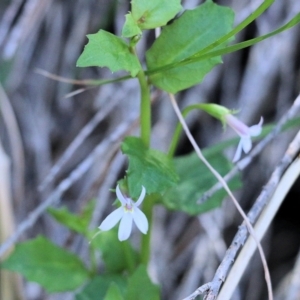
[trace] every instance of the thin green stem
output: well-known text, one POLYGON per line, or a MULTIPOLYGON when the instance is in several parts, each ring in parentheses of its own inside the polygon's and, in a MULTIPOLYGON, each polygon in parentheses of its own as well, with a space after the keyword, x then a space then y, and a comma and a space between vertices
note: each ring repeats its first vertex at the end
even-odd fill
MULTIPOLYGON (((142 69, 137 75, 139 80, 141 92, 140 118, 141 134, 141 139, 148 148, 150 146, 151 124, 151 110, 150 91, 149 86, 144 73, 142 69)), ((149 223, 149 229, 147 234, 142 236, 141 247, 141 263, 147 265, 149 261, 150 255, 150 247, 152 220, 152 215, 153 207, 154 203, 150 197, 147 197, 143 203, 143 211, 149 223)))
MULTIPOLYGON (((140 113, 140 124, 141 130, 140 135, 142 140, 146 147, 150 148, 151 126, 151 107, 150 88, 148 83, 147 78, 141 66, 139 73, 136 75, 139 81, 141 94, 140 113)), ((150 255, 150 244, 151 236, 152 218, 152 214, 154 203, 153 199, 151 197, 147 197, 143 203, 143 211, 148 221, 149 225, 149 229, 147 234, 142 236, 141 247, 141 258, 140 256, 141 263, 147 265, 149 261, 150 255)), ((131 48, 132 53, 136 54, 134 48, 131 48)))
POLYGON ((141 138, 145 145, 145 146, 149 147, 150 146, 151 124, 151 106, 150 93, 150 89, 145 75, 143 70, 141 69, 137 75, 137 77, 139 81, 141 94, 140 113, 141 138))

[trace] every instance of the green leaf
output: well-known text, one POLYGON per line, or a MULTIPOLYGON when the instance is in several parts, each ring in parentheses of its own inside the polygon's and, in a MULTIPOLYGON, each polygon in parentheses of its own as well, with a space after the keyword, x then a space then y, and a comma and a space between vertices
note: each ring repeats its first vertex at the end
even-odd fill
MULTIPOLYGON (((196 215, 208 211, 221 205, 222 201, 227 194, 223 189, 214 194, 209 200, 202 204, 197 204, 197 200, 210 188, 218 181, 205 165, 201 162, 196 154, 193 153, 188 155, 177 158, 175 158, 175 165, 180 178, 178 185, 167 192, 162 199, 163 204, 168 208, 172 210, 178 210, 183 211, 191 215, 196 215)), ((233 165, 219 152, 213 151, 214 152, 205 151, 206 155, 205 156, 213 167, 222 175, 224 175, 230 171, 233 165)), ((233 191, 241 186, 241 182, 238 176, 229 181, 229 186, 233 191)))
POLYGON ((206 53, 207 48, 198 52, 192 56, 183 60, 179 62, 171 63, 158 68, 149 70, 150 71, 144 72, 148 75, 160 74, 161 72, 165 72, 170 70, 179 68, 180 67, 192 65, 197 62, 205 61, 212 58, 222 55, 230 53, 246 48, 256 44, 266 39, 278 34, 295 26, 300 22, 300 12, 294 17, 290 21, 279 28, 265 35, 239 43, 206 53), (205 50, 205 53, 202 52, 205 50))
POLYGON ((55 220, 60 223, 64 225, 74 231, 80 233, 84 235, 87 235, 88 228, 91 217, 94 209, 95 203, 94 201, 90 201, 86 206, 83 211, 81 215, 76 215, 70 212, 69 211, 65 206, 60 209, 49 208, 48 211, 55 220))
MULTIPOLYGON (((187 11, 170 25, 166 26, 159 37, 152 46, 146 53, 147 65, 149 70, 159 68, 171 64, 178 63, 194 55, 219 39, 226 34, 231 31, 234 17, 233 11, 228 8, 214 4, 211 0, 209 0, 193 10, 187 11)), ((172 93, 175 93, 201 82, 205 75, 217 64, 222 62, 221 57, 214 57, 212 58, 195 63, 161 71, 150 75, 151 82, 157 87, 172 93)))
POLYGON ((126 295, 125 299, 128 300, 159 300, 160 298, 159 286, 153 284, 149 278, 147 271, 145 266, 141 265, 135 272, 128 280, 128 286, 126 295))
POLYGON ((123 28, 122 35, 129 37, 133 36, 136 29, 132 30, 134 28, 133 24, 142 30, 147 29, 152 29, 157 27, 164 26, 167 22, 175 17, 175 16, 182 8, 181 3, 180 5, 181 0, 131 0, 132 8, 132 12, 131 17, 126 18, 126 21, 123 28), (126 35, 123 34, 124 31, 130 33, 126 35))
POLYGON ((133 37, 133 36, 141 34, 142 32, 141 30, 135 21, 131 13, 130 13, 125 16, 126 20, 122 30, 122 36, 125 37, 133 37))
POLYGON ((124 299, 121 293, 119 288, 115 283, 111 283, 111 284, 105 296, 104 300, 124 300, 124 299))
POLYGON ((77 62, 77 67, 88 67, 92 66, 107 67, 113 72, 123 70, 130 72, 132 77, 136 76, 140 69, 140 64, 137 58, 134 54, 130 52, 128 45, 120 38, 104 30, 101 30, 95 34, 88 35, 89 43, 85 47, 83 52, 80 56, 77 62))
POLYGON ((45 238, 41 236, 33 240, 22 243, 17 245, 15 251, 10 256, 2 265, 3 268, 21 273, 27 280, 37 282, 49 292, 61 292, 75 289, 84 283, 85 280, 89 277, 89 273, 79 258, 75 255, 57 246, 45 238))
POLYGON ((255 38, 223 48, 222 48, 218 50, 212 51, 202 55, 199 53, 187 60, 180 63, 180 64, 193 63, 197 61, 205 60, 216 56, 226 54, 237 51, 255 44, 280 33, 295 26, 296 25, 300 22, 300 13, 299 13, 287 23, 275 30, 265 35, 255 38))
POLYGON ((139 197, 143 185, 146 189, 147 194, 158 193, 163 193, 168 188, 174 185, 178 179, 172 160, 165 154, 157 150, 150 149, 146 148, 140 138, 133 137, 127 137, 122 144, 122 152, 128 156, 129 162, 129 167, 127 173, 127 178, 129 193, 132 198, 137 198, 139 197))
POLYGON ((213 49, 222 44, 228 40, 233 37, 239 32, 256 19, 269 7, 270 7, 274 0, 265 0, 260 6, 245 19, 232 30, 228 33, 207 47, 198 52, 197 55, 201 55, 213 49))
POLYGON ((127 260, 133 261, 135 265, 137 261, 138 255, 133 249, 131 245, 128 241, 123 241, 121 244, 117 236, 116 228, 110 231, 102 232, 95 237, 92 241, 92 246, 96 249, 100 251, 103 260, 106 268, 106 272, 111 273, 120 273, 128 268, 127 264, 127 260), (126 254, 125 256, 124 249, 126 246, 126 254))
MULTIPOLYGON (((78 300, 97 300, 104 299, 105 296, 108 290, 112 283, 115 283, 118 287, 122 295, 123 294, 124 294, 126 287, 126 279, 120 275, 102 275, 96 277, 86 285, 82 291, 76 295, 75 299, 78 300)), ((110 298, 113 299, 115 298, 110 298)))

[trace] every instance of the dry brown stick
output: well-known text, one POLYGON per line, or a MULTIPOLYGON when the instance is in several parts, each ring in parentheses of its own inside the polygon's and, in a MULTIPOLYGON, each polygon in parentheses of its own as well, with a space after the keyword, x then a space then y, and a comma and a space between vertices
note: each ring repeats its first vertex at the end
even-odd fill
MULTIPOLYGON (((296 99, 293 104, 290 108, 282 117, 272 131, 254 147, 250 154, 238 162, 233 169, 228 172, 224 177, 224 181, 228 182, 240 171, 245 169, 253 160, 267 145, 269 143, 281 132, 283 126, 290 120, 294 118, 299 114, 300 110, 300 94, 296 99)), ((201 204, 208 200, 211 196, 223 187, 219 181, 214 186, 205 193, 197 202, 197 203, 201 204)))
MULTIPOLYGON (((269 181, 263 189, 261 193, 252 207, 247 216, 251 223, 254 224, 258 218, 263 209, 267 204, 270 198, 273 194, 276 188, 284 173, 292 162, 298 153, 300 149, 300 138, 299 133, 290 145, 281 161, 273 172, 269 181)), ((237 256, 238 252, 242 247, 244 245, 249 234, 246 225, 243 223, 239 228, 239 229, 226 253, 224 258, 216 272, 216 273, 211 283, 211 286, 205 299, 210 300, 216 299, 222 284, 225 280, 230 269, 237 256)), ((194 299, 193 297, 188 299, 194 299)))
POLYGON ((43 201, 37 208, 33 210, 23 222, 19 224, 14 234, 9 237, 0 247, 0 257, 19 239, 24 232, 34 225, 37 220, 46 210, 50 206, 59 202, 61 197, 63 193, 71 187, 73 183, 82 177, 90 168, 93 164, 95 158, 99 157, 100 154, 104 154, 111 145, 117 142, 128 132, 128 128, 131 128, 132 124, 136 122, 137 118, 136 114, 132 114, 122 123, 115 129, 111 135, 107 137, 104 141, 95 148, 91 154, 74 169, 68 177, 61 181, 55 190, 51 193, 47 199, 43 201))

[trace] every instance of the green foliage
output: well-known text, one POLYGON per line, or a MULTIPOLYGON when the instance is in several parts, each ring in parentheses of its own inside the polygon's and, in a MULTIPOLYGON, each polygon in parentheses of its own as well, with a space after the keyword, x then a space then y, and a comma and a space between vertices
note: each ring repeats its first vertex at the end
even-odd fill
MULTIPOLYGON (((208 200, 202 204, 197 204, 197 200, 211 187, 218 181, 209 170, 199 159, 195 152, 188 155, 177 158, 175 158, 175 165, 180 178, 178 185, 167 192, 162 199, 163 204, 169 209, 183 211, 191 215, 196 215, 213 209, 221 205, 222 201, 227 194, 223 189, 217 192, 208 200)), ((232 164, 219 152, 211 152, 206 151, 206 158, 210 163, 221 175, 225 175, 232 168, 232 164)), ((242 186, 239 177, 235 177, 229 184, 229 187, 233 190, 242 186)))
POLYGON ((158 193, 163 193, 168 188, 172 186, 177 182, 178 178, 171 159, 165 154, 157 150, 150 149, 146 148, 140 138, 133 137, 127 137, 122 144, 122 152, 128 156, 129 164, 127 175, 127 180, 130 196, 137 199, 141 192, 142 184, 146 189, 147 194, 158 193))
POLYGON ((78 215, 76 215, 72 213, 65 207, 59 209, 49 208, 48 211, 55 220, 60 223, 64 225, 70 229, 78 233, 88 236, 88 228, 91 217, 94 209, 95 203, 94 201, 90 201, 88 204, 83 210, 82 214, 78 215))
POLYGON ((107 67, 113 72, 123 70, 130 72, 132 77, 136 76, 140 69, 140 64, 137 57, 131 52, 128 46, 121 38, 114 35, 104 30, 101 30, 96 33, 88 35, 89 43, 85 47, 83 52, 80 56, 77 62, 77 67, 87 67, 92 66, 107 67))
POLYGON ((40 236, 33 240, 18 244, 15 250, 12 254, 2 265, 3 268, 21 273, 27 280, 37 282, 49 292, 61 292, 71 290, 73 290, 83 284, 89 277, 89 273, 79 258, 75 255, 55 245, 45 238, 40 236))
MULTIPOLYGON (((219 39, 231 30, 234 18, 234 14, 232 10, 223 6, 219 6, 208 0, 197 8, 183 13, 183 15, 171 24, 166 26, 159 37, 146 54, 148 70, 157 69, 166 65, 177 63, 194 55, 198 52, 219 39)), ((217 64, 222 62, 221 57, 214 57, 209 59, 198 62, 166 70, 162 70, 149 76, 151 81, 156 87, 169 92, 174 93, 192 86, 202 81, 205 75, 217 64)))
POLYGON ((106 269, 106 273, 120 273, 128 268, 127 263, 128 258, 132 262, 137 263, 137 258, 138 258, 137 254, 133 249, 129 241, 123 241, 121 245, 117 237, 116 229, 104 232, 102 232, 95 237, 91 242, 94 248, 100 251, 103 260, 105 264, 106 269), (125 255, 124 251, 125 246, 126 248, 126 253, 125 255), (126 255, 130 256, 125 259, 126 255))
POLYGON ((125 37, 132 37, 136 35, 138 35, 142 33, 142 31, 139 26, 138 26, 136 21, 134 19, 131 13, 130 13, 125 16, 126 20, 124 26, 122 30, 122 36, 125 37))
POLYGON ((142 265, 141 265, 129 279, 128 282, 128 286, 126 294, 125 300, 159 300, 159 288, 158 286, 153 284, 149 278, 147 272, 146 267, 142 265))
POLYGON ((157 27, 163 26, 177 14, 182 8, 179 0, 132 0, 131 2, 132 8, 132 12, 126 15, 126 21, 123 28, 122 35, 125 37, 131 37, 137 34, 141 34, 141 30, 148 29, 153 29, 157 27))
POLYGON ((85 286, 83 290, 76 295, 75 300, 97 300, 104 299, 107 294, 108 290, 112 284, 115 284, 118 288, 122 295, 123 294, 124 294, 126 289, 127 281, 123 276, 115 274, 116 275, 105 275, 97 276, 93 279, 85 286))
POLYGON ((119 275, 104 275, 95 277, 91 282, 87 284, 81 292, 77 294, 75 300, 91 300, 108 299, 141 300, 160 300, 159 293, 160 295, 159 287, 153 284, 149 278, 147 271, 145 266, 141 265, 136 270, 133 274, 126 279, 126 278, 119 275), (110 297, 112 298, 107 297, 110 295, 117 295, 118 298, 110 297))
POLYGON ((105 296, 104 300, 122 300, 124 299, 122 295, 118 286, 113 282, 108 289, 108 290, 105 296))
MULTIPOLYGON (((216 50, 209 52, 202 53, 202 51, 198 52, 194 56, 184 60, 173 66, 172 65, 166 66, 163 68, 167 70, 174 67, 178 67, 205 60, 222 55, 238 51, 239 50, 249 47, 269 38, 297 25, 300 21, 300 13, 297 14, 297 15, 288 22, 282 26, 275 30, 265 35, 260 36, 246 41, 229 46, 216 50)), ((208 48, 204 50, 206 50, 210 47, 206 47, 208 48)))

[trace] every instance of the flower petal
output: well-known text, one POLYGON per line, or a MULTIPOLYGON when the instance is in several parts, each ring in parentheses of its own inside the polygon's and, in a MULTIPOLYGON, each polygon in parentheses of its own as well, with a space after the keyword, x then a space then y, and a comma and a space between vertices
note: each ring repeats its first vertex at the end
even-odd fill
POLYGON ((134 221, 139 230, 143 233, 146 234, 148 230, 149 224, 148 226, 148 221, 145 215, 138 207, 134 207, 133 218, 134 221))
POLYGON ((252 142, 250 137, 244 137, 240 139, 242 140, 241 141, 242 147, 245 153, 247 153, 251 150, 252 146, 252 142))
POLYGON ((243 146, 242 138, 239 143, 235 154, 233 159, 233 163, 238 162, 236 161, 240 160, 242 152, 242 144, 243 146))
POLYGON ((257 136, 261 134, 263 121, 263 117, 261 117, 260 122, 256 125, 254 125, 249 128, 249 132, 250 136, 257 136))
POLYGON ((230 114, 229 114, 225 116, 225 120, 228 125, 240 136, 245 136, 249 134, 249 127, 237 118, 234 116, 230 114))
POLYGON ((136 203, 136 206, 139 206, 143 201, 145 197, 146 191, 145 187, 143 186, 142 185, 142 190, 140 195, 136 203))
POLYGON ((122 217, 124 213, 124 208, 122 207, 120 207, 114 211, 105 218, 101 224, 100 223, 99 229, 103 231, 107 231, 114 227, 120 220, 122 217))
POLYGON ((122 204, 122 206, 125 206, 126 204, 126 200, 122 193, 121 192, 120 187, 119 189, 119 185, 117 185, 116 191, 117 197, 122 204))
POLYGON ((131 233, 132 229, 132 213, 128 212, 126 214, 125 212, 121 220, 118 233, 118 237, 120 241, 123 241, 128 239, 131 233))

